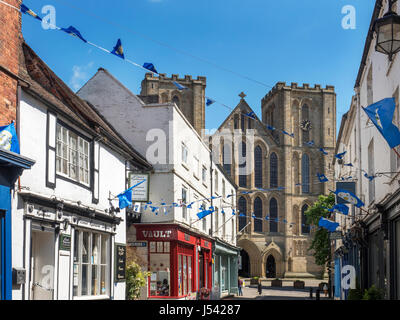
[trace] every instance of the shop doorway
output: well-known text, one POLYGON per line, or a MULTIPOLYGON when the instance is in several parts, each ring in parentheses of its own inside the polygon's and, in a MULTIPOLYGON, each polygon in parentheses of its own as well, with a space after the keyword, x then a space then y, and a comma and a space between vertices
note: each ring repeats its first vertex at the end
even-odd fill
POLYGON ((200 253, 199 256, 199 289, 205 287, 204 276, 204 257, 202 253, 200 253))
POLYGON ((31 242, 31 300, 52 300, 54 297, 54 264, 55 242, 54 228, 42 227, 35 228, 33 225, 32 229, 31 242))
POLYGON ((245 250, 241 250, 240 255, 241 264, 239 266, 239 276, 244 277, 250 277, 250 261, 248 253, 245 250))
POLYGON ((269 255, 266 262, 266 277, 269 278, 276 278, 276 265, 275 258, 271 255, 269 255))

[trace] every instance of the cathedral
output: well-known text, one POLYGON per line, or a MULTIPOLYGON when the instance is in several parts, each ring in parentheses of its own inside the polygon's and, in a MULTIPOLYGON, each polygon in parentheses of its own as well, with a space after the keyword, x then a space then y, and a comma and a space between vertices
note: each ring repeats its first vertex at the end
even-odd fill
POLYGON ((205 123, 205 98, 206 78, 201 76, 194 80, 190 75, 180 79, 177 74, 169 78, 162 74, 158 77, 146 73, 142 86, 140 98, 148 103, 174 102, 180 108, 187 119, 209 145, 213 152, 214 161, 220 164, 238 187, 236 203, 238 236, 237 245, 242 249, 239 270, 239 274, 246 277, 287 278, 300 278, 321 276, 325 269, 314 264, 314 258, 309 250, 313 230, 307 225, 304 212, 318 199, 320 194, 328 194, 330 189, 334 189, 331 173, 336 136, 336 95, 333 85, 323 88, 319 85, 310 86, 306 84, 300 86, 296 83, 287 84, 279 81, 274 87, 261 101, 261 120, 245 100, 246 94, 240 93, 240 102, 211 137, 204 135, 205 123), (316 174, 325 174, 330 180, 322 184, 316 174), (178 83, 189 90, 179 90, 174 83, 178 83))
POLYGON ((246 277, 287 278, 300 278, 321 276, 325 269, 314 264, 314 258, 309 250, 313 231, 306 222, 305 211, 317 200, 319 195, 329 193, 329 189, 333 189, 333 182, 320 183, 317 174, 331 176, 336 134, 336 96, 333 85, 322 89, 320 85, 310 87, 307 83, 300 87, 295 83, 287 84, 279 81, 275 86, 261 101, 262 120, 258 118, 246 101, 244 92, 240 94, 240 102, 214 134, 220 142, 218 153, 223 166, 239 187, 237 203, 238 217, 238 246, 242 249, 239 274, 246 277), (230 133, 236 137, 228 139, 230 133))

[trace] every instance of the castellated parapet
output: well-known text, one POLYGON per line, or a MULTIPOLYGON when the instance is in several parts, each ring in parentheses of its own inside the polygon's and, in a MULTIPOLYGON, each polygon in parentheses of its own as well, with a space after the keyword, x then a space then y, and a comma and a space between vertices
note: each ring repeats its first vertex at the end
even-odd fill
POLYGON ((178 74, 172 74, 170 78, 164 73, 156 76, 151 73, 146 73, 145 78, 142 82, 140 98, 146 102, 151 103, 164 103, 173 102, 178 106, 188 120, 200 135, 205 127, 205 99, 206 77, 202 76, 198 76, 197 79, 193 79, 191 75, 186 75, 180 79, 178 74), (173 82, 176 82, 183 86, 187 87, 190 90, 180 90, 175 86, 173 82))

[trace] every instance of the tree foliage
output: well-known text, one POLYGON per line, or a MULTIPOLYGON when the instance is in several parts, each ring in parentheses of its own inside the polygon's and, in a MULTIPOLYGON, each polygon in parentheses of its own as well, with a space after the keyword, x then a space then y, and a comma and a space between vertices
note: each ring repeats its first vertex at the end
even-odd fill
POLYGON ((140 289, 146 285, 146 279, 149 275, 149 273, 141 270, 141 268, 139 264, 137 264, 134 260, 127 265, 126 270, 126 292, 127 300, 132 300, 137 299, 140 295, 140 289))
MULTIPOLYGON (((313 255, 315 259, 315 263, 322 266, 326 264, 331 258, 330 253, 330 247, 329 232, 325 229, 319 227, 315 233, 309 250, 313 250, 313 255)), ((327 210, 334 206, 335 202, 335 197, 332 193, 328 196, 320 195, 318 199, 305 213, 307 219, 307 223, 313 225, 318 226, 319 221, 321 217, 328 218, 331 213, 327 210)))

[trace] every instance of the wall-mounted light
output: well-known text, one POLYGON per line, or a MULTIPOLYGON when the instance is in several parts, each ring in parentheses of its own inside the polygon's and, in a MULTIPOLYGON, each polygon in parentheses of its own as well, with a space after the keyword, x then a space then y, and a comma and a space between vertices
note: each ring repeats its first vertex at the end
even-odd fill
POLYGON ((376 45, 375 51, 388 55, 391 62, 393 55, 400 51, 400 17, 397 13, 392 10, 393 4, 398 0, 389 0, 389 9, 387 13, 381 18, 376 20, 374 26, 374 30, 377 34, 376 45))

